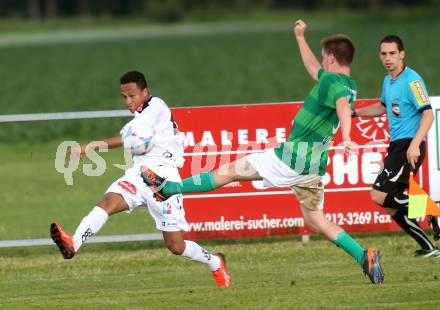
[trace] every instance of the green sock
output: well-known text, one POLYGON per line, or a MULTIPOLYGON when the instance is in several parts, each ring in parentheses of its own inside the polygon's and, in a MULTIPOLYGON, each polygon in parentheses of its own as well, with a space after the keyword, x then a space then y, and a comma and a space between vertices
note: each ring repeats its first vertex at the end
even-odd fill
POLYGON ((219 188, 215 183, 214 176, 212 172, 205 172, 207 173, 202 173, 185 179, 180 182, 175 182, 167 181, 162 190, 167 194, 172 195, 180 193, 195 192, 204 192, 213 190, 219 188))
POLYGON ((348 234, 344 231, 339 234, 334 242, 336 245, 344 250, 355 259, 357 263, 361 266, 363 265, 364 261, 364 251, 365 249, 361 246, 348 234))

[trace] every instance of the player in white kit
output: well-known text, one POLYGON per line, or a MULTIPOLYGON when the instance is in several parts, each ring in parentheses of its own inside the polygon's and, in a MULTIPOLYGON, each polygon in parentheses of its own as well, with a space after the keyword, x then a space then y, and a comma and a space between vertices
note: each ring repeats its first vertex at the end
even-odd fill
MULTIPOLYGON (((65 259, 70 259, 88 239, 99 231, 111 215, 124 211, 129 213, 136 208, 141 207, 147 208, 156 223, 156 229, 161 230, 167 247, 172 253, 208 265, 218 287, 228 287, 231 282, 223 254, 219 253, 212 254, 193 241, 184 240, 182 233, 188 229, 181 194, 174 195, 163 201, 155 195, 150 188, 146 186, 140 175, 140 166, 146 166, 156 173, 170 180, 181 181, 178 169, 183 166, 183 147, 178 135, 177 126, 167 105, 160 98, 151 96, 144 75, 136 71, 131 71, 124 74, 120 79, 121 94, 127 107, 134 115, 134 119, 127 123, 121 131, 121 135, 104 140, 101 145, 105 145, 109 148, 114 148, 123 146, 132 150, 133 158, 133 167, 125 171, 124 175, 113 183, 107 190, 103 198, 81 222, 72 236, 62 230, 59 224, 54 222, 50 226, 51 237, 58 246, 61 253, 65 259), (131 143, 132 139, 144 137, 144 153, 140 152, 131 143)), ((73 150, 71 156, 81 156, 90 149, 84 144, 81 149, 73 150)), ((92 148, 97 149, 100 145, 95 143, 92 148)))

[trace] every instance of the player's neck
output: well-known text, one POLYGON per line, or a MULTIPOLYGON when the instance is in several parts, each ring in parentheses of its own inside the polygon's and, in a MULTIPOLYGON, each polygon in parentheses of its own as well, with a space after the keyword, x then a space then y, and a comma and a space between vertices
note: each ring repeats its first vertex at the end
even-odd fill
POLYGON ((403 64, 397 68, 395 69, 397 70, 390 71, 389 74, 394 81, 404 70, 405 70, 406 66, 403 62, 403 64))
POLYGON ((327 71, 337 73, 346 75, 350 76, 351 72, 350 67, 348 66, 342 66, 336 63, 329 67, 327 71))
POLYGON ((349 67, 337 67, 339 68, 334 68, 328 71, 332 72, 342 74, 349 76, 351 75, 351 71, 349 67))

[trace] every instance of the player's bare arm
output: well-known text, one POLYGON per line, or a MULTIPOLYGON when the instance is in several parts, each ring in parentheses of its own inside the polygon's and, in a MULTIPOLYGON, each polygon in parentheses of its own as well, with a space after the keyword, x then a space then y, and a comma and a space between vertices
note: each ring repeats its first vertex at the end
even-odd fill
POLYGON ((343 143, 344 143, 345 153, 348 155, 355 153, 355 147, 356 145, 351 139, 350 133, 351 129, 351 109, 347 97, 340 97, 336 102, 336 110, 338 118, 340 122, 340 125, 343 143))
POLYGON ((109 138, 102 141, 98 141, 93 143, 84 144, 79 147, 81 148, 73 148, 69 151, 68 152, 68 156, 69 154, 71 158, 77 156, 79 156, 81 160, 82 159, 85 153, 86 153, 91 150, 96 150, 100 148, 101 147, 106 147, 109 149, 118 148, 116 147, 121 147, 123 144, 121 136, 114 136, 116 137, 109 138))
POLYGON ((355 109, 354 110, 354 116, 365 117, 373 117, 380 116, 386 113, 386 108, 381 102, 377 102, 375 103, 370 105, 366 107, 355 109))
POLYGON ((420 144, 424 139, 433 123, 434 119, 434 115, 433 114, 432 109, 427 109, 422 112, 422 117, 419 128, 416 134, 412 140, 410 145, 407 151, 407 160, 411 165, 413 169, 415 169, 415 165, 417 161, 420 156, 420 144))
POLYGON ((302 60, 307 71, 315 81, 318 79, 318 72, 321 67, 319 62, 314 54, 310 48, 305 38, 305 32, 307 28, 307 24, 301 20, 296 20, 294 27, 294 32, 296 40, 298 44, 302 60))

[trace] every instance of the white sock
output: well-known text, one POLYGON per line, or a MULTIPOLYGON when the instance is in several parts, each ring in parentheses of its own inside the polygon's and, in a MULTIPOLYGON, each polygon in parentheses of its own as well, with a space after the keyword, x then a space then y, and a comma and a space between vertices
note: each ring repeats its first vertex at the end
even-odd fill
POLYGON ((181 255, 191 260, 197 261, 208 265, 210 271, 216 271, 220 266, 220 258, 217 256, 212 254, 193 241, 184 240, 185 244, 185 250, 181 255))
POLYGON ((102 227, 109 218, 108 214, 102 208, 98 207, 94 207, 92 211, 88 215, 82 219, 73 236, 74 245, 75 253, 80 248, 82 244, 86 242, 89 238, 97 233, 102 227))

